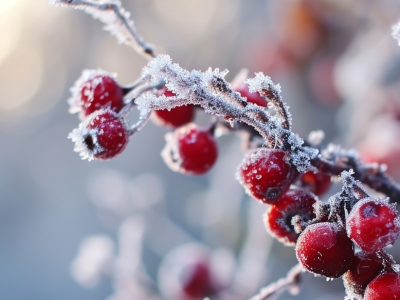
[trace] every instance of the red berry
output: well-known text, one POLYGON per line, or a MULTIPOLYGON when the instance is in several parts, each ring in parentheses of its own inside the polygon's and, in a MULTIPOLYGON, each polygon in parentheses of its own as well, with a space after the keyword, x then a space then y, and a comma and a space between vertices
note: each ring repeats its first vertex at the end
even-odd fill
POLYGON ((329 189, 331 185, 331 176, 325 174, 320 172, 315 173, 312 171, 307 171, 309 172, 304 173, 300 176, 300 180, 303 187, 307 189, 313 193, 318 196, 321 196, 326 193, 329 189))
POLYGON ((394 203, 393 205, 384 200, 379 200, 371 198, 367 198, 358 202, 353 208, 347 219, 347 228, 348 236, 363 250, 367 252, 375 252, 384 248, 385 247, 394 243, 400 234, 400 217, 398 216, 394 203))
POLYGON ((212 267, 210 253, 207 248, 200 245, 192 244, 188 244, 176 248, 166 255, 161 263, 158 276, 160 288, 164 298, 178 300, 200 300, 212 296, 222 288, 219 277, 212 267))
POLYGON ((86 159, 90 160, 94 159, 103 160, 111 159, 123 151, 128 142, 129 138, 126 126, 123 120, 114 112, 110 110, 104 110, 102 109, 91 114, 84 122, 80 124, 79 128, 73 130, 69 136, 75 144, 74 150, 81 153, 82 159, 86 159))
POLYGON ((85 70, 77 81, 72 89, 73 95, 69 102, 71 107, 69 111, 73 113, 77 112, 81 112, 81 119, 100 109, 106 109, 106 108, 118 113, 124 106, 122 89, 115 80, 111 74, 103 71, 95 71, 85 70))
POLYGON ((368 285, 365 291, 364 300, 396 300, 400 299, 400 273, 385 273, 378 276, 370 283, 368 285))
POLYGON ((239 181, 244 187, 247 193, 262 203, 271 204, 275 204, 283 192, 287 190, 292 182, 297 171, 289 164, 285 160, 285 152, 280 150, 274 150, 262 148, 256 150, 245 157, 238 169, 236 176, 239 181))
POLYGON ((331 278, 337 278, 344 274, 350 267, 354 258, 354 247, 352 242, 347 236, 345 229, 334 223, 323 222, 308 226, 299 236, 296 246, 296 256, 304 268, 311 272, 331 278))
POLYGON ((212 134, 207 130, 200 129, 194 124, 192 123, 177 129, 174 133, 168 133, 166 136, 167 143, 162 152, 163 159, 172 170, 191 175, 200 175, 205 173, 210 170, 216 161, 218 154, 218 148, 216 140, 212 134))
POLYGON ((267 100, 261 96, 260 95, 258 92, 254 92, 252 93, 250 92, 247 84, 243 83, 240 84, 240 85, 235 88, 235 91, 240 93, 242 97, 246 97, 248 102, 255 104, 262 107, 267 107, 267 100))
POLYGON ((302 189, 291 189, 284 193, 283 193, 278 202, 270 207, 264 216, 264 222, 269 232, 282 243, 289 245, 294 245, 299 235, 295 230, 291 222, 294 216, 299 215, 304 222, 308 221, 316 217, 315 216, 313 205, 317 201, 314 195, 302 189))
POLYGON ((382 259, 378 257, 376 253, 359 252, 356 255, 352 265, 348 271, 343 275, 343 279, 346 290, 348 295, 361 296, 364 294, 365 289, 370 282, 383 271, 384 267, 382 259))
MULTIPOLYGON (((170 110, 166 109, 162 110, 155 110, 152 115, 152 118, 155 123, 161 126, 172 128, 176 128, 186 124, 192 121, 194 117, 195 107, 192 105, 182 106, 176 107, 170 110)), ((173 92, 165 90, 164 95, 168 97, 175 96, 173 92)))

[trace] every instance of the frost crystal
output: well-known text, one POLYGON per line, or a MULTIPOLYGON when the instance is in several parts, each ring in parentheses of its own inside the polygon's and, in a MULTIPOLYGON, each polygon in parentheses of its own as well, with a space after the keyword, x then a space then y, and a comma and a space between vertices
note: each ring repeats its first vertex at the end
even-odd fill
POLYGON ((78 152, 82 159, 88 159, 88 161, 93 160, 95 155, 105 150, 101 147, 97 141, 98 131, 97 129, 87 129, 85 123, 80 123, 79 128, 75 128, 67 137, 72 140, 75 144, 74 149, 75 152, 78 152), (93 149, 89 149, 86 142, 86 138, 90 136, 93 145, 94 145, 93 149))
MULTIPOLYGON (((100 70, 91 70, 85 69, 87 70, 83 70, 81 75, 78 79, 70 89, 71 93, 71 97, 68 99, 68 103, 70 106, 69 112, 72 114, 77 113, 81 113, 82 111, 81 98, 81 94, 82 88, 86 82, 90 81, 97 76, 100 79, 94 80, 91 84, 93 85, 92 90, 94 90, 96 85, 102 83, 101 77, 109 76, 115 79, 117 74, 112 74, 106 71, 100 70)), ((94 96, 95 95, 91 94, 86 96, 90 99, 88 101, 89 103, 94 96)), ((83 115, 80 115, 81 119, 85 119, 83 115)), ((85 91, 89 93, 89 90, 85 91)))
POLYGON ((138 52, 146 55, 153 56, 152 48, 143 41, 137 34, 133 22, 130 18, 130 13, 121 7, 120 1, 116 0, 104 0, 100 1, 90 0, 49 0, 49 4, 57 6, 65 6, 83 10, 87 13, 92 15, 96 19, 98 19, 105 24, 104 29, 117 37, 119 43, 123 43, 133 48, 138 52))

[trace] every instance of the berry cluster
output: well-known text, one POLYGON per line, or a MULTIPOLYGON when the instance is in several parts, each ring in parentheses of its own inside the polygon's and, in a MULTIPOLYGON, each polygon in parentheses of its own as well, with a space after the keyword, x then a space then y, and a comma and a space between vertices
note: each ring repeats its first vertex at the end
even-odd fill
MULTIPOLYGON (((70 99, 71 113, 79 112, 82 123, 69 136, 75 143, 75 149, 83 158, 105 160, 115 157, 125 149, 130 137, 140 129, 151 116, 155 123, 175 131, 166 135, 167 143, 162 153, 163 158, 172 170, 191 175, 199 175, 208 172, 216 162, 218 150, 215 134, 217 128, 248 134, 244 138, 248 152, 238 169, 236 177, 249 195, 268 207, 264 217, 265 226, 270 233, 284 244, 295 246, 296 255, 302 267, 312 273, 332 278, 343 276, 345 287, 349 298, 369 300, 400 299, 400 267, 384 249, 395 242, 400 234, 400 218, 394 204, 390 204, 389 200, 375 199, 365 192, 359 179, 373 189, 391 197, 394 202, 400 200, 400 190, 380 166, 365 164, 353 153, 332 145, 322 149, 319 142, 311 141, 305 142, 292 131, 291 115, 282 99, 280 86, 274 84, 270 78, 258 72, 255 77, 232 85, 225 80, 226 71, 211 68, 205 72, 194 70, 190 72, 173 63, 168 55, 155 56, 151 48, 138 37, 128 14, 119 4, 107 5, 83 1, 53 0, 55 4, 75 7, 95 12, 95 16, 107 24, 122 42, 134 47, 140 53, 151 60, 143 70, 141 78, 130 87, 121 87, 110 74, 102 71, 85 71, 72 90, 74 96, 70 99), (218 117, 206 130, 192 123, 197 106, 218 117), (342 191, 330 197, 328 203, 318 199, 328 191, 333 175, 340 175, 343 183, 342 191), (140 121, 131 128, 126 122, 125 117, 134 106, 140 110, 140 121), (115 18, 109 18, 109 13, 115 14, 115 18)), ((186 278, 178 293, 189 299, 203 297, 217 292, 218 288, 211 284, 212 273, 207 259, 185 262, 179 273, 186 278)))
MULTIPOLYGON (((351 180, 352 184, 344 187, 351 190, 335 196, 329 205, 317 199, 326 193, 331 184, 330 175, 317 171, 308 171, 302 174, 291 163, 288 150, 279 149, 257 148, 250 151, 243 160, 237 171, 237 178, 248 194, 263 204, 270 205, 264 217, 265 226, 270 234, 286 245, 295 245, 297 258, 303 267, 310 272, 332 278, 343 277, 348 295, 361 299, 388 299, 380 292, 394 287, 395 295, 400 295, 396 284, 400 279, 394 262, 387 259, 389 255, 382 249, 394 243, 400 234, 400 219, 395 207, 386 200, 373 199, 365 193, 360 197, 361 186, 347 175, 347 181, 351 180), (355 252, 355 246, 360 248, 361 252, 355 252)), ((119 86, 113 76, 103 71, 84 71, 82 76, 75 85, 70 103, 72 112, 79 112, 82 123, 69 136, 75 143, 75 148, 83 158, 105 160, 115 157, 124 150, 132 133, 125 121, 124 117, 135 103, 127 101, 130 90, 119 86)), ((221 123, 215 122, 207 129, 202 129, 192 123, 196 106, 189 105, 168 109, 154 110, 152 115, 155 123, 175 130, 166 134, 167 143, 161 155, 172 170, 185 174, 194 175, 203 174, 210 170, 215 163, 218 155, 218 147, 214 134, 216 127, 221 123)), ((268 98, 255 95, 242 85, 235 90, 247 98, 247 102, 266 109, 268 98)), ((163 87, 154 87, 153 92, 164 98, 173 98, 177 95, 163 87)), ((196 276, 205 277, 203 265, 194 267, 196 276)), ((192 285, 188 284, 188 293, 192 293, 192 285)))
POLYGON ((321 196, 328 190, 330 183, 326 174, 308 172, 301 174, 299 179, 295 181, 298 174, 288 162, 283 151, 261 148, 249 153, 238 168, 237 176, 247 193, 261 203, 271 205, 264 216, 264 223, 270 234, 286 245, 295 245, 296 255, 302 266, 312 273, 332 278, 343 277, 348 295, 356 299, 375 300, 400 298, 400 275, 398 266, 383 249, 396 241, 400 234, 400 218, 395 206, 386 200, 374 199, 366 194, 358 182, 354 181, 349 173, 343 172, 342 176, 351 183, 344 182, 344 189, 351 190, 331 197, 331 204, 321 202, 313 192, 321 196), (391 298, 386 295, 387 289, 392 292, 391 298), (295 182, 299 187, 289 186, 295 182), (356 246, 361 249, 355 254, 356 246))
MULTIPOLYGON (((102 71, 93 71, 85 70, 72 89, 73 95, 69 101, 71 113, 78 113, 82 122, 69 136, 75 144, 75 151, 80 153, 83 159, 108 160, 120 154, 125 148, 132 133, 124 119, 126 111, 131 104, 124 100, 124 95, 129 93, 129 89, 121 87, 112 75, 102 71)), ((214 127, 208 130, 202 129, 191 123, 195 115, 195 107, 191 105, 177 107, 172 109, 156 110, 152 113, 152 120, 158 125, 177 130, 166 135, 167 144, 163 152, 163 156, 167 164, 174 170, 185 174, 198 175, 206 173, 214 164, 218 155, 218 149, 216 140, 213 135, 214 127)), ((172 97, 176 95, 164 87, 155 91, 159 96, 172 97)))

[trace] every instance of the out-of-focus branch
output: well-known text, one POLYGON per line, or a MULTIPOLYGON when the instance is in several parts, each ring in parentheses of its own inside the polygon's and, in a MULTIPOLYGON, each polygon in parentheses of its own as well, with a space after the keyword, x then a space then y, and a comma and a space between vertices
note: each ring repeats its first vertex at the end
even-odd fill
POLYGON ((260 290, 259 294, 255 295, 248 300, 270 300, 275 298, 279 294, 290 289, 292 294, 298 294, 299 286, 301 282, 301 274, 304 270, 299 263, 289 271, 286 277, 279 280, 265 287, 260 290))

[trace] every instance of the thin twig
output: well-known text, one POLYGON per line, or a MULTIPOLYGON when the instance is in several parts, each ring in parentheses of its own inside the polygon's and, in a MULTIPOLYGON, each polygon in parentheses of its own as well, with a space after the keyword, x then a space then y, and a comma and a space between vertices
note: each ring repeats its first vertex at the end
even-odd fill
POLYGON ((291 293, 294 294, 298 293, 299 285, 301 281, 301 275, 304 270, 300 264, 297 264, 289 271, 286 277, 279 280, 271 284, 266 287, 262 288, 258 294, 250 298, 249 300, 270 300, 275 298, 279 294, 287 290, 291 289, 291 293))
POLYGON ((124 43, 132 48, 147 59, 150 59, 155 57, 152 47, 144 42, 144 41, 137 33, 133 22, 130 18, 130 13, 121 7, 120 1, 114 0, 97 1, 89 0, 49 0, 49 3, 56 6, 63 6, 81 9, 90 14, 95 18, 106 24, 105 29, 109 31, 116 36, 120 43, 124 43))

